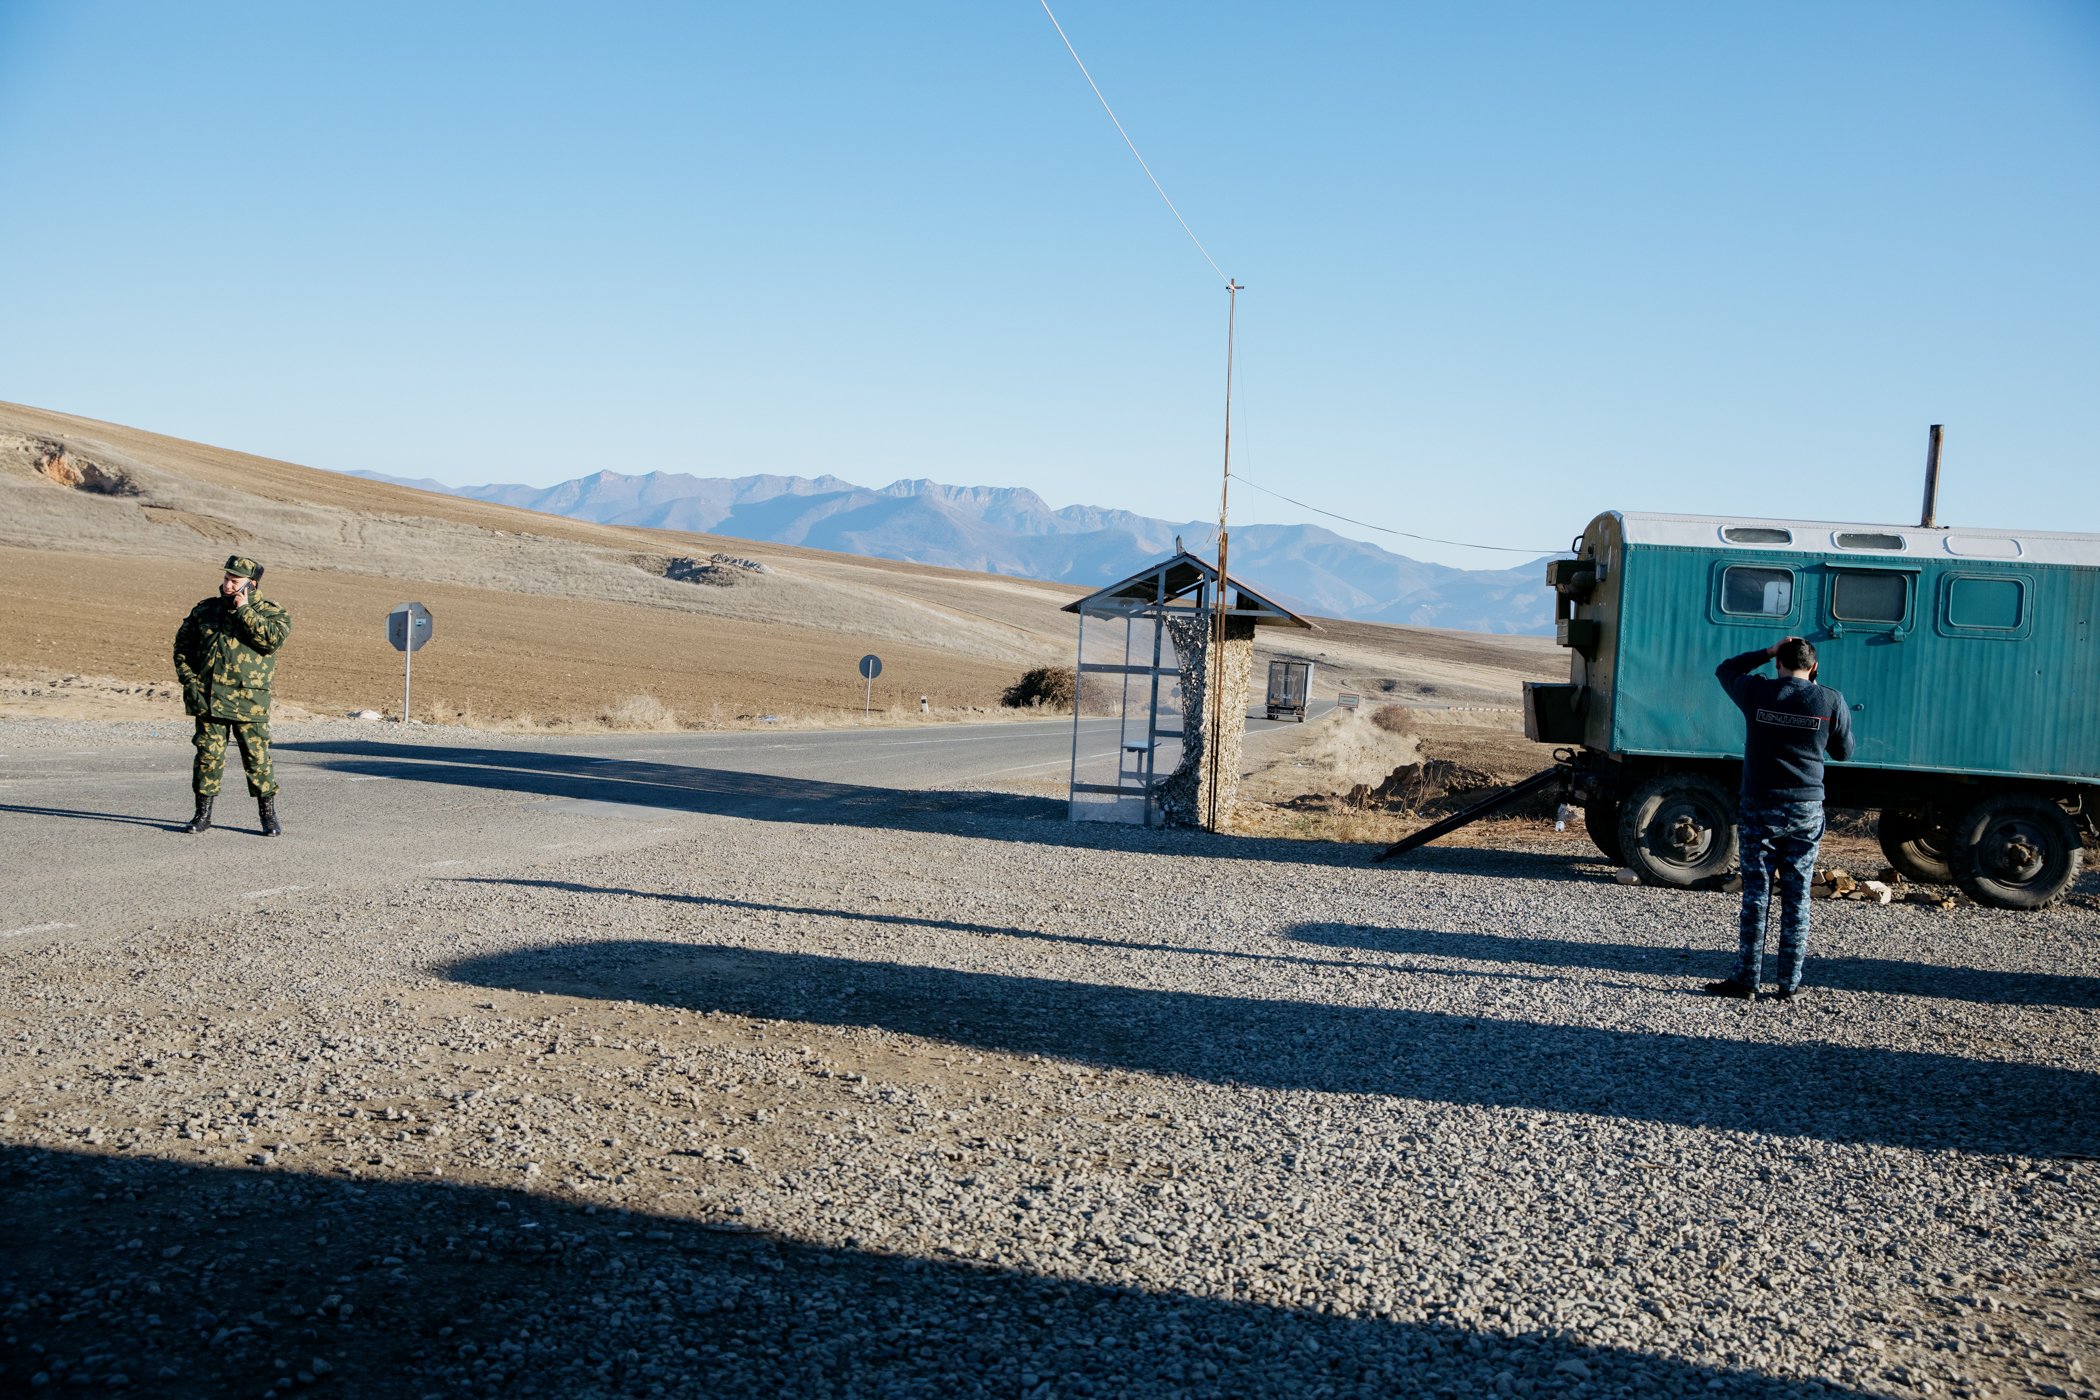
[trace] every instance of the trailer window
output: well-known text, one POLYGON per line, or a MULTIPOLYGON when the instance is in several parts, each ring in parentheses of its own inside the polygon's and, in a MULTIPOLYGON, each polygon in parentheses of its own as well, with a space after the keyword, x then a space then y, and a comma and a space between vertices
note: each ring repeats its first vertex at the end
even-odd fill
POLYGON ((1957 577, 1949 581, 1947 595, 1947 621, 1953 626, 1966 629, 2013 630, 2020 627, 2024 611, 2024 586, 2021 580, 2007 578, 1957 577))
POLYGON ((1723 540, 1730 543, 1751 545, 1760 544, 1787 545, 1792 543, 1792 533, 1788 529, 1776 527, 1728 526, 1721 530, 1723 540))
POLYGON ((1834 573, 1831 600, 1831 615, 1840 621, 1891 624, 1901 623, 1908 611, 1909 580, 1907 575, 1894 572, 1840 570, 1834 573))
POLYGON ((1793 573, 1789 569, 1751 566, 1731 566, 1723 572, 1722 610, 1732 615, 1782 617, 1793 611, 1793 573))

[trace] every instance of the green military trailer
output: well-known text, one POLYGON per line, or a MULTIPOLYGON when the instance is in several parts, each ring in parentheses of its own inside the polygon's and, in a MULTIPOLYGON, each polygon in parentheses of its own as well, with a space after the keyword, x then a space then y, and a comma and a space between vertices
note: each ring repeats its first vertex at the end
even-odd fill
POLYGON ((1549 562, 1546 579, 1557 595, 1557 640, 1572 652, 1569 683, 1527 687, 1524 722, 1531 739, 1565 746, 1563 779, 1600 849, 1652 883, 1688 887, 1724 873, 1736 862, 1735 803, 1743 735, 1740 715, 1712 676, 1719 661, 1793 634, 1818 647, 1822 681, 1842 691, 1852 708, 1856 753, 1826 771, 1831 805, 1879 810, 1879 841, 1891 864, 1916 881, 1958 884, 1981 903, 2006 908, 2040 908, 2065 892, 2082 867, 2081 832, 2094 833, 2100 805, 2100 535, 1780 521, 1608 512, 1588 524, 1569 558, 1549 562))

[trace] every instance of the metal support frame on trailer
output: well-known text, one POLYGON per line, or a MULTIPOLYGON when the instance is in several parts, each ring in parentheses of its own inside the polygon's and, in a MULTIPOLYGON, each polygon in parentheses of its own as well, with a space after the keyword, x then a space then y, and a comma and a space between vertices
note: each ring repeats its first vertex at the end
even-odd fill
POLYGON ((1555 767, 1543 771, 1404 838, 1387 847, 1375 860, 1381 862, 1410 852, 1440 837, 1516 803, 1531 794, 1568 782, 1570 770, 1566 765, 1557 763, 1555 767))

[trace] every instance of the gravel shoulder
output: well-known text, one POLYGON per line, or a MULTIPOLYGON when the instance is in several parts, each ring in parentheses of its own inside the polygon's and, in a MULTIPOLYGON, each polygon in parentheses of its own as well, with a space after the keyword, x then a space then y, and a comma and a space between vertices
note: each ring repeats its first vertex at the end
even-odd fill
POLYGON ((2096 1394, 2100 960, 2090 875, 2072 904, 2036 915, 1823 904, 1804 1003, 1743 1006, 1691 994, 1727 963, 1728 898, 1620 887, 1579 835, 1541 832, 1374 868, 1362 847, 1072 826, 1054 802, 1006 793, 896 792, 896 821, 841 825, 699 814, 650 847, 431 871, 392 889, 294 891, 235 912, 134 923, 97 940, 27 937, 0 950, 0 1193, 11 1231, 0 1283, 0 1391, 79 1384, 141 1394, 943 1395, 2096 1394))

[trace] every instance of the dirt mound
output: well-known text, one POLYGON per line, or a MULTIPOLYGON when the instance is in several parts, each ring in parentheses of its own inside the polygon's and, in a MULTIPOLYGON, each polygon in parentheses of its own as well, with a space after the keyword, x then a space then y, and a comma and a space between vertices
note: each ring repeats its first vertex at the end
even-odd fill
POLYGON ((43 439, 29 439, 24 443, 30 456, 32 469, 46 480, 62 487, 98 495, 129 496, 139 494, 137 486, 122 469, 99 462, 70 450, 63 444, 43 439))
POLYGON ((760 562, 715 552, 704 561, 688 556, 678 556, 662 561, 656 571, 668 580, 718 587, 732 586, 754 575, 768 572, 760 562))
POLYGON ((1431 758, 1422 762, 1397 766, 1384 781, 1369 790, 1357 805, 1365 805, 1371 801, 1410 812, 1421 812, 1456 796, 1470 800, 1500 786, 1493 774, 1473 766, 1444 759, 1431 758))
MULTIPOLYGON (((1381 810, 1392 815, 1432 819, 1445 816, 1506 790, 1514 784, 1490 771, 1461 762, 1430 757, 1420 762, 1400 765, 1376 785, 1358 783, 1345 794, 1305 794, 1280 805, 1300 811, 1381 810)), ((1504 816, 1549 816, 1556 800, 1545 794, 1506 810, 1504 816)))

